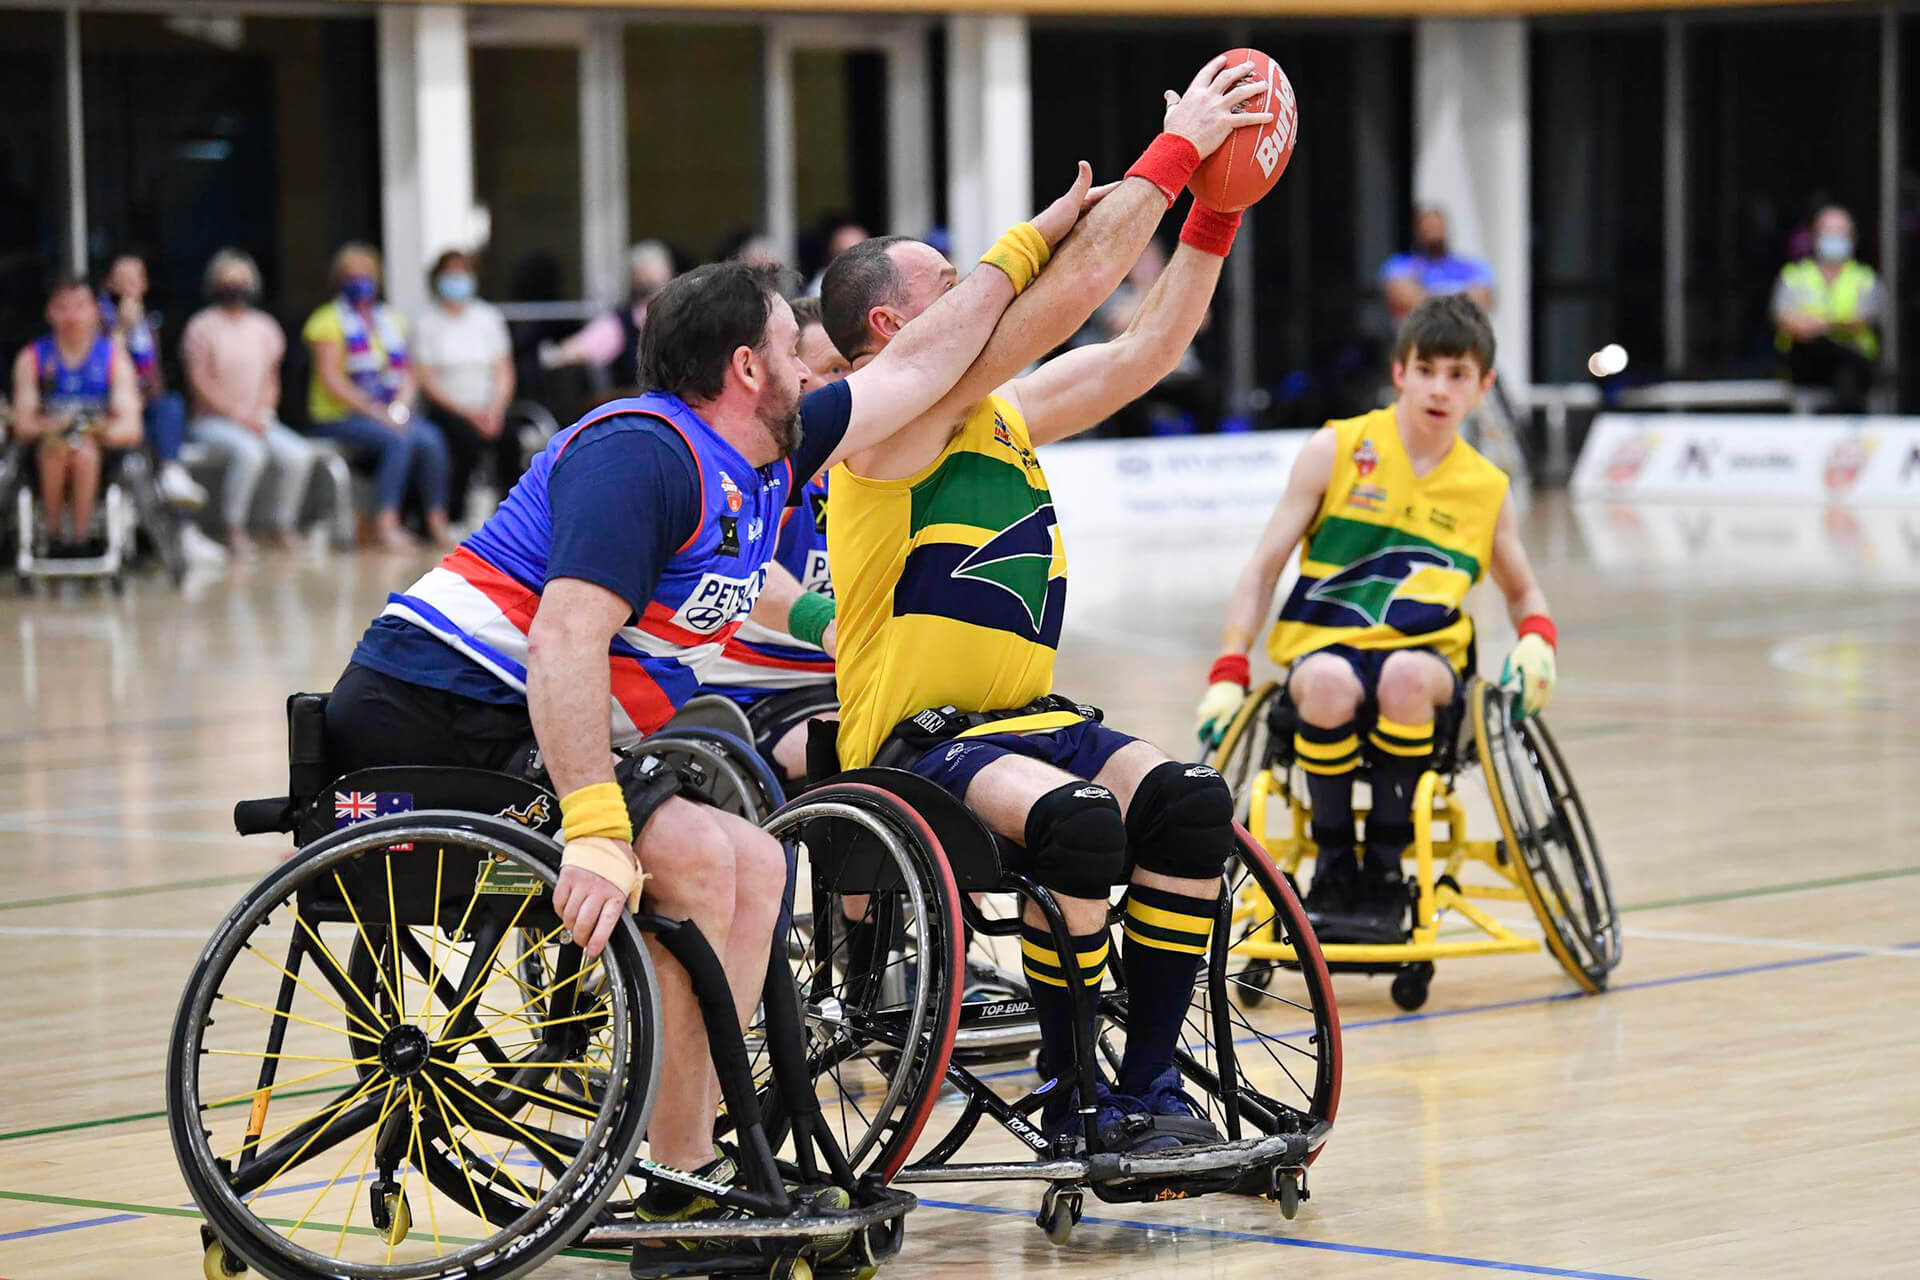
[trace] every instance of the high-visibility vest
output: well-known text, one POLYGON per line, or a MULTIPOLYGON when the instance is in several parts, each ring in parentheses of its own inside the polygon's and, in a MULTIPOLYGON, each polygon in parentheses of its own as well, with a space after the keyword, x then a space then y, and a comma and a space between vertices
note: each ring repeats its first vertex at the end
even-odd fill
MULTIPOLYGON (((1836 343, 1856 349, 1871 360, 1879 355, 1879 338, 1872 324, 1861 318, 1862 303, 1878 281, 1873 269, 1855 260, 1848 260, 1830 281, 1815 258, 1806 258, 1783 267, 1779 279, 1792 296, 1791 307, 1821 319, 1830 326, 1827 336, 1836 343)), ((1782 329, 1777 335, 1777 345, 1783 353, 1790 348, 1793 339, 1782 329)))

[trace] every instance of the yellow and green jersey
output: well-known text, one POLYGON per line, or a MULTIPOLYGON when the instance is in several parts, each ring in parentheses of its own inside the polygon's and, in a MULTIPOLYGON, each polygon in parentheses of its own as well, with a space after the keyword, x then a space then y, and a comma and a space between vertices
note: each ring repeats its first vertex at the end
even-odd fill
POLYGON ((1336 432, 1336 456, 1329 484, 1302 547, 1301 575, 1283 605, 1268 642, 1269 657, 1284 667, 1307 653, 1338 643, 1364 649, 1431 647, 1463 671, 1473 626, 1462 608, 1467 593, 1489 566, 1497 518, 1508 488, 1508 477, 1461 438, 1429 474, 1416 477, 1401 438, 1392 406, 1328 425, 1336 432))

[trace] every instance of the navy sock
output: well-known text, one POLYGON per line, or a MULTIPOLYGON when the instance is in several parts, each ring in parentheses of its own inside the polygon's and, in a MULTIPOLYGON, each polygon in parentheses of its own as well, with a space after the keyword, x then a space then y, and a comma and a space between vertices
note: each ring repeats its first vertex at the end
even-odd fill
POLYGON ((1216 899, 1187 896, 1167 890, 1135 884, 1129 887, 1124 928, 1123 968, 1126 980, 1129 1022, 1118 1083, 1120 1093, 1140 1095, 1172 1064, 1173 1052, 1192 1001, 1195 977, 1205 955, 1217 907, 1216 899))

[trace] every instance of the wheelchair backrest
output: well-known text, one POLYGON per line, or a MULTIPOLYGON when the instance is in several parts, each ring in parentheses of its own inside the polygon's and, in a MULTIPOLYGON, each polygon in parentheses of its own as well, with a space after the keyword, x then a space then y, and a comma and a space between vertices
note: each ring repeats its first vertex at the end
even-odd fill
MULTIPOLYGON (((904 770, 870 767, 835 775, 832 783, 863 783, 890 792, 921 817, 940 842, 961 893, 1000 890, 1006 873, 998 837, 966 806, 939 785, 904 770)), ((880 875, 879 867, 892 865, 873 844, 873 838, 851 824, 821 822, 822 844, 816 845, 809 838, 809 855, 832 872, 831 882, 849 892, 898 888, 898 883, 863 883, 880 875)))
POLYGON ((558 838, 561 827, 559 803, 551 791, 525 779, 488 770, 447 766, 389 766, 362 770, 343 775, 314 795, 301 818, 295 834, 301 845, 374 817, 419 810, 452 810, 503 817, 539 833, 558 838))

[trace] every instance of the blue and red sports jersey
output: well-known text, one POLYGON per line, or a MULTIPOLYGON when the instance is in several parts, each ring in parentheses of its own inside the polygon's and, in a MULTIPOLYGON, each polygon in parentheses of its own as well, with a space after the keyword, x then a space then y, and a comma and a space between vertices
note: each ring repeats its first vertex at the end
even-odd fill
POLYGON ((35 341, 33 348, 43 412, 59 415, 71 412, 95 415, 104 415, 110 407, 113 343, 105 336, 94 339, 86 357, 76 366, 68 366, 61 361, 54 338, 47 334, 35 341))
MULTIPOLYGON (((736 635, 728 641, 705 678, 705 689, 748 703, 768 694, 834 680, 834 661, 818 648, 747 618, 736 635)), ((787 510, 783 518, 774 559, 800 582, 803 590, 833 596, 826 543, 827 487, 824 476, 816 476, 803 487, 803 501, 787 510)))

